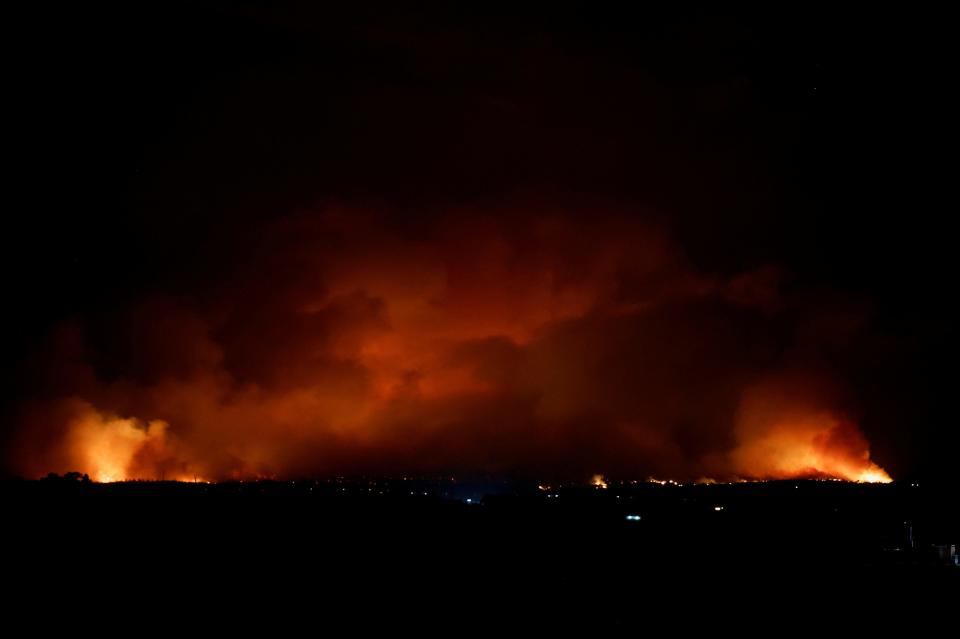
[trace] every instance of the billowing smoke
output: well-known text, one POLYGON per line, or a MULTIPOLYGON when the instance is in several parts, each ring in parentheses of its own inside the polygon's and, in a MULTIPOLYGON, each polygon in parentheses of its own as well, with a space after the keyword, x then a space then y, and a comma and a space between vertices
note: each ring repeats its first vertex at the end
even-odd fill
POLYGON ((153 295, 112 311, 77 317, 57 328, 37 360, 39 393, 22 407, 18 436, 8 463, 25 477, 78 469, 98 480, 293 477, 339 473, 516 472, 563 477, 611 476, 697 478, 839 477, 858 480, 884 479, 857 424, 857 404, 840 371, 821 355, 841 345, 865 318, 862 310, 785 293, 783 272, 772 264, 726 277, 698 270, 663 229, 628 214, 571 215, 550 211, 447 212, 409 224, 355 208, 330 206, 320 211, 291 215, 256 228, 256 241, 199 294, 153 295))

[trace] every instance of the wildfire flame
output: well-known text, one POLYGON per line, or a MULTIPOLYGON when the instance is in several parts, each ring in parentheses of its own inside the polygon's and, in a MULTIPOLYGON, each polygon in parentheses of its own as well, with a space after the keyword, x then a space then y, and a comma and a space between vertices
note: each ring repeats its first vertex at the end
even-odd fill
POLYGON ((873 468, 862 472, 856 477, 855 481, 863 483, 891 483, 892 479, 886 471, 879 467, 874 465, 873 468))

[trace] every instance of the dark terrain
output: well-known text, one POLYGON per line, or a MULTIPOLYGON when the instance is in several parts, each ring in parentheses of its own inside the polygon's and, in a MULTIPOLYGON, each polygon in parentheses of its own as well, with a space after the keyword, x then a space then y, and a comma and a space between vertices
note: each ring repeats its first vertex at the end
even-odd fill
POLYGON ((221 483, 131 482, 104 484, 59 478, 36 481, 7 481, 2 484, 4 531, 15 564, 55 571, 68 566, 80 575, 115 570, 121 574, 146 572, 182 586, 234 574, 234 585, 301 571, 356 584, 372 579, 383 587, 438 579, 448 583, 487 578, 508 587, 523 583, 544 587, 573 577, 587 590, 617 580, 699 577, 707 589, 731 577, 853 579, 876 586, 942 578, 955 582, 960 573, 950 554, 960 538, 956 492, 952 486, 903 483, 876 485, 828 481, 798 481, 682 486, 612 481, 607 489, 584 485, 542 487, 522 481, 429 479, 345 479, 288 482, 268 481, 221 483))

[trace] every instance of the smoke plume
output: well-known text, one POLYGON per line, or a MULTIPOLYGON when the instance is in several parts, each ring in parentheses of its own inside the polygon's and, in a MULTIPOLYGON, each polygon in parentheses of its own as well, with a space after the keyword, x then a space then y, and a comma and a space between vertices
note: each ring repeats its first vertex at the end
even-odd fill
POLYGON ((561 211, 455 212, 420 217, 408 225, 358 207, 328 206, 264 223, 202 291, 150 295, 102 313, 78 315, 55 330, 35 364, 38 394, 24 405, 9 465, 27 477, 78 469, 97 480, 160 479, 291 478, 336 473, 518 472, 562 477, 645 476, 736 478, 835 477, 856 480, 886 479, 886 474, 870 459, 868 442, 857 426, 858 401, 827 354, 857 334, 868 312, 847 305, 790 294, 783 285, 790 276, 772 263, 726 277, 697 269, 665 229, 632 215, 602 212, 572 215, 561 211))

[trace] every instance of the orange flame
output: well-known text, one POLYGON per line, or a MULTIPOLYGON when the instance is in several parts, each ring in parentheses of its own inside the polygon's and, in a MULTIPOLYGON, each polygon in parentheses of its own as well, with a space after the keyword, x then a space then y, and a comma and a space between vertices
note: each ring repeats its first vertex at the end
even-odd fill
POLYGON ((873 463, 873 468, 864 471, 854 480, 863 483, 891 483, 892 479, 887 472, 873 463))

